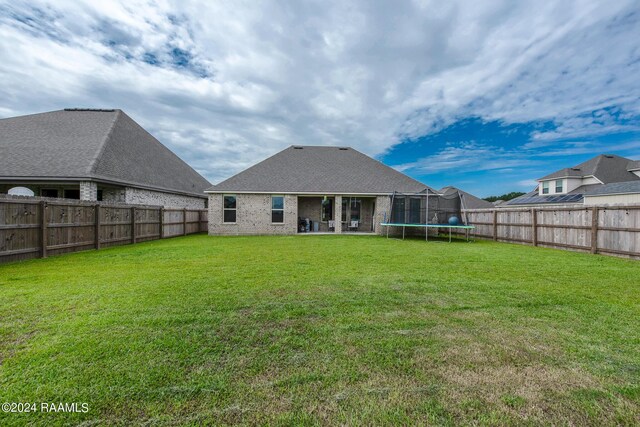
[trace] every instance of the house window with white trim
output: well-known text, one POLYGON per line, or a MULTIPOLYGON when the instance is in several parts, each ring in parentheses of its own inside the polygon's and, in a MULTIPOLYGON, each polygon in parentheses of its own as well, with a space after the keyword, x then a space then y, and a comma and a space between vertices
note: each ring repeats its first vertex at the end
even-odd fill
POLYGON ((223 195, 223 223, 236 223, 237 209, 237 201, 235 195, 223 195))
POLYGON ((555 183, 555 192, 558 193, 562 193, 563 191, 563 180, 556 180, 555 183))
POLYGON ((284 223, 284 196, 275 196, 275 195, 271 197, 272 205, 272 212, 271 214, 272 218, 272 223, 284 223))
POLYGON ((546 181, 542 183, 542 194, 549 194, 549 183, 550 182, 546 181))

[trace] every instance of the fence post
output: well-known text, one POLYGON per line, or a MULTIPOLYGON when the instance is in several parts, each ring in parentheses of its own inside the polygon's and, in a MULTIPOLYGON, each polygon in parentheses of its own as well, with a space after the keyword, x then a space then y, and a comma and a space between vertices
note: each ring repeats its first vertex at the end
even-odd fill
POLYGON ((532 242, 533 246, 537 246, 537 210, 534 208, 531 209, 532 221, 532 242))
POLYGON ((41 246, 42 244, 41 253, 41 258, 47 258, 47 214, 46 216, 47 208, 47 202, 43 200, 40 204, 41 224, 41 246))
POLYGON ((159 211, 159 238, 162 239, 164 238, 164 207, 161 207, 159 211))
POLYGON ((100 216, 101 214, 100 209, 100 205, 96 204, 94 208, 95 216, 95 249, 98 250, 100 249, 100 234, 101 220, 100 216))
POLYGON ((493 211, 493 240, 496 241, 497 241, 498 234, 497 233, 498 226, 497 221, 497 211, 495 208, 493 211))
POLYGON ((131 209, 131 240, 134 245, 136 242, 135 222, 135 217, 136 209, 137 208, 133 207, 131 209))
POLYGON ((185 207, 183 210, 183 235, 187 235, 187 210, 185 207))
POLYGON ((592 207, 592 214, 591 237, 591 253, 595 254, 597 253, 598 223, 599 210, 597 206, 592 207))

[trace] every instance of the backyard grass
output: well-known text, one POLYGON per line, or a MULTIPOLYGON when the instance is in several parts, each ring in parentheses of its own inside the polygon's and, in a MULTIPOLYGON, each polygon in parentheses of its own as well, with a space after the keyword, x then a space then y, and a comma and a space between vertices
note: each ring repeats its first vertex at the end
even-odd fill
POLYGON ((197 235, 0 266, 0 402, 87 402, 88 413, 0 413, 0 425, 134 425, 268 424, 272 425, 477 424, 633 425, 640 422, 640 262, 600 256, 492 242, 454 243, 391 240, 366 236, 216 237, 197 235))

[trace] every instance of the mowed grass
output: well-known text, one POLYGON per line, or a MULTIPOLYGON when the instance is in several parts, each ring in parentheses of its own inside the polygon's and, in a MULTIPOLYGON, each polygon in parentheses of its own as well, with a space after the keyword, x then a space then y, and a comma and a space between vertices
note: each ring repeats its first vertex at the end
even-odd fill
POLYGON ((492 242, 456 243, 390 240, 366 236, 216 237, 198 235, 0 266, 0 402, 87 402, 90 412, 76 414, 44 413, 28 414, 0 413, 0 425, 132 425, 268 424, 272 425, 479 424, 631 425, 640 422, 640 262, 621 259, 492 242))

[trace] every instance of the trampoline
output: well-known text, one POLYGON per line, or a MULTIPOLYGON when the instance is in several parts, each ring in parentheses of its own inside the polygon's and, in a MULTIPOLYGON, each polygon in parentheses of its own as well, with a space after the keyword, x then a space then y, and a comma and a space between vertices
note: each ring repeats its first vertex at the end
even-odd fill
POLYGON ((452 236, 454 230, 464 231, 467 241, 470 241, 470 233, 476 228, 466 220, 466 215, 463 215, 464 203, 463 195, 457 191, 453 194, 443 195, 427 188, 424 192, 416 193, 401 193, 395 192, 390 195, 390 210, 384 215, 384 221, 379 224, 386 227, 386 234, 388 239, 392 228, 402 229, 402 239, 404 239, 408 228, 412 230, 412 234, 421 234, 420 230, 424 230, 425 240, 428 240, 430 230, 434 230, 439 234, 441 229, 448 230, 449 242, 453 241, 452 236))
MULTIPOLYGON (((470 230, 475 229, 475 226, 469 225, 461 225, 439 224, 407 224, 385 223, 380 224, 387 227, 387 238, 389 238, 389 227, 402 227, 402 238, 404 241, 405 235, 405 231, 406 227, 415 227, 429 229, 430 228, 435 229, 439 229, 443 228, 449 230, 449 242, 453 241, 452 240, 452 229, 458 229, 465 230, 466 240, 469 241, 470 239, 470 230)), ((428 230, 425 233, 425 240, 428 240, 428 230)))

